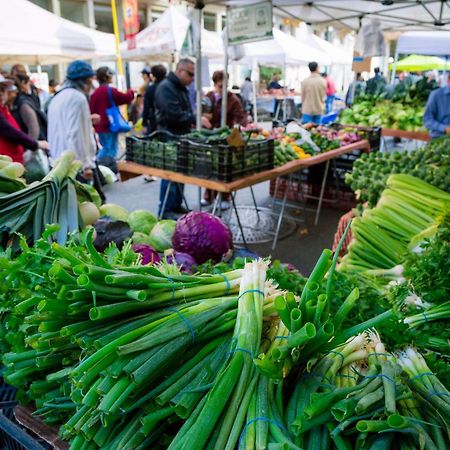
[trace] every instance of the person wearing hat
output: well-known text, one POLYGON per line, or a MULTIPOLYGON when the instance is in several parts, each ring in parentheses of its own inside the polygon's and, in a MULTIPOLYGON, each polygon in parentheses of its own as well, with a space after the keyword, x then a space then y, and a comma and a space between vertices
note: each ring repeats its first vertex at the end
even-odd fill
POLYGON ((10 112, 7 104, 10 92, 17 89, 13 80, 4 78, 0 73, 0 154, 10 156, 14 162, 23 163, 24 148, 34 151, 38 149, 48 150, 48 145, 47 141, 36 141, 21 131, 19 126, 10 112))
POLYGON ((82 162, 81 176, 87 180, 93 179, 93 170, 95 166, 96 143, 92 126, 92 122, 88 99, 88 95, 90 91, 95 73, 90 64, 84 61, 76 60, 68 66, 65 80, 60 90, 55 95, 48 108, 48 139, 51 157, 55 159, 61 156, 64 151, 71 150, 76 154, 76 158, 82 162))
POLYGON ((145 94, 145 92, 151 81, 151 69, 147 66, 142 69, 141 73, 143 80, 143 84, 139 87, 138 94, 142 95, 143 97, 145 94))
POLYGON ((113 106, 110 101, 109 90, 111 91, 112 99, 117 106, 125 104, 130 104, 134 98, 134 91, 130 88, 125 94, 110 86, 114 73, 106 65, 97 69, 96 76, 99 86, 92 94, 89 101, 91 113, 100 115, 100 119, 99 123, 95 125, 95 130, 98 134, 100 143, 102 147, 97 154, 97 159, 111 158, 116 159, 118 152, 118 133, 114 133, 110 132, 110 124, 106 112, 107 109, 113 106))

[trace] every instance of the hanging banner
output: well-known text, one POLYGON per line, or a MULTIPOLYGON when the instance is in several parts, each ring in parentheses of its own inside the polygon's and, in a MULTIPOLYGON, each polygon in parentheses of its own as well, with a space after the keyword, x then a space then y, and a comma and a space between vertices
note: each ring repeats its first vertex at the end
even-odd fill
POLYGON ((263 40, 272 38, 273 19, 272 14, 272 1, 265 1, 263 2, 243 7, 228 7, 227 13, 228 45, 237 45, 245 43, 263 40))
POLYGON ((138 0, 122 0, 124 23, 124 27, 125 37, 127 41, 128 45, 128 50, 136 49, 136 36, 139 31, 139 19, 138 0))

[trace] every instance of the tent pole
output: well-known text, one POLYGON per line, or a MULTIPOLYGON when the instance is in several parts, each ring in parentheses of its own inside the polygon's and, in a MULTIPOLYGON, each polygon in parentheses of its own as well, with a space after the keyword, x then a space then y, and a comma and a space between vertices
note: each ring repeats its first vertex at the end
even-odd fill
POLYGON ((398 55, 398 50, 396 50, 394 60, 393 66, 391 74, 391 85, 394 85, 395 81, 395 77, 397 65, 399 54, 398 55))
POLYGON ((202 114, 202 62, 201 41, 202 19, 202 5, 196 4, 194 12, 193 33, 195 39, 194 43, 196 59, 195 72, 196 103, 196 129, 199 130, 202 128, 201 122, 202 114))
MULTIPOLYGON (((124 79, 124 73, 122 60, 120 50, 120 38, 119 33, 118 20, 116 4, 116 0, 111 0, 112 15, 114 32, 116 45, 116 53, 117 61, 118 73, 122 80, 124 79)), ((122 112, 126 120, 128 120, 127 108, 124 108, 122 112)))
POLYGON ((228 85, 228 26, 226 26, 224 32, 225 30, 224 43, 224 72, 223 85, 222 94, 221 123, 221 127, 226 126, 227 113, 228 85))

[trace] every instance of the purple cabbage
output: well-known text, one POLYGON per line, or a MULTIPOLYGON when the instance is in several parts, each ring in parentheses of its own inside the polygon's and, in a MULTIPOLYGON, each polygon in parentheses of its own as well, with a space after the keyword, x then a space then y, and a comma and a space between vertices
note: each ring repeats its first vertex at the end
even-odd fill
POLYGON ((199 265, 210 259, 216 262, 220 261, 223 255, 232 249, 232 235, 230 229, 218 218, 210 213, 199 211, 193 211, 183 216, 177 221, 175 231, 172 240, 173 247, 177 252, 186 253, 192 256, 199 265))
POLYGON ((132 246, 132 250, 136 253, 138 253, 142 255, 142 259, 141 264, 144 265, 151 264, 155 264, 159 263, 161 259, 160 258, 159 254, 150 246, 146 244, 133 244, 132 246))
POLYGON ((188 273, 192 273, 192 266, 196 266, 197 264, 196 260, 190 255, 189 254, 175 251, 174 250, 173 254, 167 256, 167 260, 169 264, 171 264, 175 261, 178 266, 181 266, 181 271, 184 272, 188 273))

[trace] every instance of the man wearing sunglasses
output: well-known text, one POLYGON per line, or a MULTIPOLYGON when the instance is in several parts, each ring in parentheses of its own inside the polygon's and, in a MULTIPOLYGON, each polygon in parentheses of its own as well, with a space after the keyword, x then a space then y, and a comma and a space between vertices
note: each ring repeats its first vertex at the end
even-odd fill
MULTIPOLYGON (((161 82, 156 91, 155 98, 155 110, 157 126, 158 130, 165 130, 175 135, 181 135, 189 133, 195 123, 195 117, 192 111, 187 87, 193 80, 195 72, 195 65, 190 59, 184 58, 179 61, 174 72, 170 72, 168 76, 161 82)), ((188 212, 182 205, 182 194, 184 187, 182 184, 172 183, 170 189, 166 204, 164 216, 168 218, 175 218, 179 215, 188 212)), ((159 209, 161 208, 168 184, 167 180, 161 180, 160 199, 159 209)), ((211 124, 204 123, 205 127, 211 124)))

